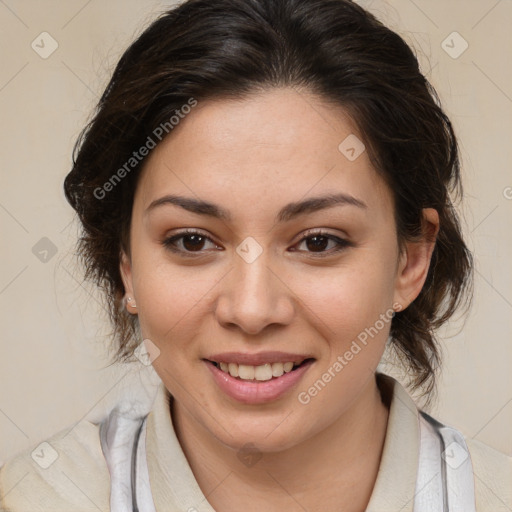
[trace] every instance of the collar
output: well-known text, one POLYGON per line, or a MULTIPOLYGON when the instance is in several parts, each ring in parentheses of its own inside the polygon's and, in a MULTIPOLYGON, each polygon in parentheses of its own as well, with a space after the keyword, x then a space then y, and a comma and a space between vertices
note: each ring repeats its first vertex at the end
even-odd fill
POLYGON ((400 383, 392 377, 379 373, 376 378, 383 398, 389 400, 390 405, 387 428, 381 460, 375 484, 366 512, 385 512, 389 511, 412 512, 413 510, 419 458, 420 438, 418 409, 415 403, 400 383))

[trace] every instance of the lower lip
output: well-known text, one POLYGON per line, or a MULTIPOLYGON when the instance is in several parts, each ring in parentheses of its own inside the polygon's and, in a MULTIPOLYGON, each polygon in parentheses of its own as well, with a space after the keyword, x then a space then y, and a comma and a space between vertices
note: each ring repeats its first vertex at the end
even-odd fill
POLYGON ((306 362, 296 369, 286 373, 279 377, 266 381, 247 381, 236 378, 218 368, 212 362, 204 361, 207 366, 210 370, 216 382, 222 391, 230 397, 242 403, 249 404, 260 404, 275 400, 281 397, 288 391, 295 386, 312 364, 315 361, 311 360, 306 362))

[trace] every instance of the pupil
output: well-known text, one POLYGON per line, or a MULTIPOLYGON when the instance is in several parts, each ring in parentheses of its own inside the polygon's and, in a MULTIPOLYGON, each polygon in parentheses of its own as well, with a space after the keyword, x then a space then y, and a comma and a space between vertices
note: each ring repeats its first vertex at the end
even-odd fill
POLYGON ((325 249, 326 245, 326 243, 328 243, 327 237, 323 236, 315 236, 313 237, 312 237, 306 242, 308 246, 308 249, 314 248, 315 249, 325 249), (320 244, 318 241, 321 240, 320 244), (311 244, 312 241, 313 243, 311 244))
POLYGON ((197 235, 186 235, 183 239, 183 244, 184 246, 187 250, 201 248, 201 244, 203 244, 204 243, 203 236, 197 235), (188 241, 192 240, 192 244, 186 242, 188 241))

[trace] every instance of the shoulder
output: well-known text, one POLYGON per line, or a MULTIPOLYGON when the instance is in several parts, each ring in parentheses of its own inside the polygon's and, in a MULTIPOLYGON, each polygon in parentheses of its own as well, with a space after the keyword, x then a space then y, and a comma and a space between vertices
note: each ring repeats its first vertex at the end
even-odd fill
POLYGON ((512 457, 500 452, 485 444, 477 440, 466 438, 466 442, 473 467, 477 510, 481 511, 491 510, 495 512, 512 510, 512 457))
POLYGON ((8 512, 37 512, 41 511, 64 512, 75 511, 84 512, 109 510, 110 490, 110 475, 102 452, 99 434, 99 425, 88 420, 83 420, 72 426, 59 432, 48 439, 20 453, 6 462, 0 469, 0 510, 8 512))
MULTIPOLYGON (((512 512, 512 457, 494 449, 482 442, 465 436, 454 427, 441 423, 434 418, 430 417, 432 421, 440 426, 456 431, 459 439, 463 439, 467 450, 459 450, 454 454, 461 465, 469 456, 472 466, 476 503, 476 511, 481 512, 512 512)), ((417 467, 418 462, 417 458, 409 458, 409 452, 417 453, 421 432, 421 416, 417 414, 420 410, 402 385, 394 379, 386 375, 379 374, 379 383, 383 397, 392 402, 388 426, 392 424, 395 434, 393 438, 388 431, 389 445, 393 447, 392 453, 400 453, 400 470, 404 464, 404 460, 410 460, 409 467, 417 467)), ((396 475, 399 468, 398 464, 393 463, 393 474, 396 475)), ((386 446, 383 459, 386 455, 386 446)))

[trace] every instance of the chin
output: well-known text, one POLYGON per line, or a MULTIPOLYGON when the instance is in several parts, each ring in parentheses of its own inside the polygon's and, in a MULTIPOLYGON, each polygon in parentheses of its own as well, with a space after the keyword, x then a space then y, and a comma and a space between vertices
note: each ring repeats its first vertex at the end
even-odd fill
POLYGON ((209 417, 207 428, 211 427, 211 433, 221 442, 236 451, 249 451, 254 450, 261 453, 272 453, 281 452, 292 448, 299 443, 307 439, 309 430, 304 420, 298 421, 294 414, 290 414, 289 406, 285 412, 268 416, 267 418, 258 417, 257 413, 238 418, 236 414, 231 414, 232 421, 226 422, 213 423, 209 417))

